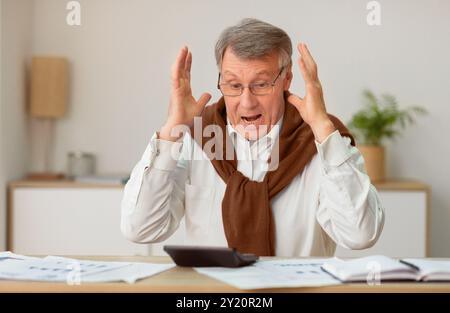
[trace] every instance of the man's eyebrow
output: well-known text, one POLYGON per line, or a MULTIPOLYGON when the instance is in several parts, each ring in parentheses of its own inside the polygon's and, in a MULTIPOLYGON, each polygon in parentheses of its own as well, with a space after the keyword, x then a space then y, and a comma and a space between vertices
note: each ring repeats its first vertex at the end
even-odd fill
MULTIPOLYGON (((257 72, 256 71, 256 75, 265 75, 270 76, 271 74, 272 73, 266 70, 262 70, 257 72)), ((222 75, 230 75, 236 77, 238 76, 232 72, 228 70, 224 72, 223 71, 222 75)))
POLYGON ((231 75, 236 77, 237 75, 227 70, 228 71, 226 71, 221 74, 226 75, 231 75))
POLYGON ((263 70, 258 72, 255 74, 260 75, 269 75, 269 77, 271 73, 270 72, 266 70, 263 70))

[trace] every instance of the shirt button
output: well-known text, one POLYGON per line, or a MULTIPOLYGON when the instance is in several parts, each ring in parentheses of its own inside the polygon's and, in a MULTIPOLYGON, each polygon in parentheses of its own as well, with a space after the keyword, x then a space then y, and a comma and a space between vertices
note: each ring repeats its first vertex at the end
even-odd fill
POLYGON ((159 148, 158 150, 157 148, 155 155, 158 156, 159 156, 160 152, 159 148))

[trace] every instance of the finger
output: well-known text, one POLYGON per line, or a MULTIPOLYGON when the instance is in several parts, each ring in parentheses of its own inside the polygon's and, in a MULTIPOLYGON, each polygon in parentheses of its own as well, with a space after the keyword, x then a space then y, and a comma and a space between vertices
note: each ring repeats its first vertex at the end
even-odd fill
POLYGON ((307 71, 308 73, 311 70, 309 66, 309 63, 305 62, 306 55, 306 51, 304 49, 303 43, 299 43, 297 47, 300 55, 299 63, 301 58, 302 59, 303 59, 304 64, 307 71))
POLYGON ((302 44, 304 45, 304 48, 306 52, 307 57, 308 57, 312 64, 313 62, 314 66, 316 64, 314 58, 313 58, 307 45, 306 44, 302 44))
POLYGON ((294 94, 290 94, 290 95, 287 99, 289 103, 293 104, 294 106, 299 107, 303 105, 303 99, 298 96, 294 94))
POLYGON ((313 65, 311 61, 310 54, 309 54, 305 44, 304 43, 300 43, 298 46, 298 51, 299 51, 301 56, 305 59, 305 62, 309 70, 312 66, 313 65))
POLYGON ((311 77, 310 73, 310 69, 305 61, 305 56, 304 58, 305 53, 304 50, 303 45, 301 42, 297 47, 300 54, 300 56, 298 60, 298 64, 301 72, 304 79, 305 83, 309 82, 311 77))
POLYGON ((180 51, 177 57, 175 62, 172 67, 171 75, 173 84, 175 88, 179 88, 180 84, 179 80, 184 77, 183 71, 184 73, 184 67, 187 51, 188 53, 187 47, 183 47, 180 51))
POLYGON ((191 75, 190 74, 191 70, 192 58, 192 53, 189 51, 186 58, 185 69, 185 74, 187 79, 190 80, 191 75))
POLYGON ((183 47, 183 51, 181 61, 178 65, 178 73, 180 78, 186 78, 186 65, 189 54, 189 50, 187 46, 183 47))
POLYGON ((204 108, 211 98, 212 97, 211 94, 207 93, 203 93, 200 97, 197 102, 197 105, 202 108, 204 108))
POLYGON ((302 57, 300 57, 298 62, 300 70, 304 79, 305 83, 307 83, 311 81, 311 76, 309 70, 308 70, 304 60, 302 57))
POLYGON ((317 76, 317 65, 314 60, 306 44, 302 43, 302 52, 301 54, 304 59, 308 69, 313 79, 314 78, 317 76))

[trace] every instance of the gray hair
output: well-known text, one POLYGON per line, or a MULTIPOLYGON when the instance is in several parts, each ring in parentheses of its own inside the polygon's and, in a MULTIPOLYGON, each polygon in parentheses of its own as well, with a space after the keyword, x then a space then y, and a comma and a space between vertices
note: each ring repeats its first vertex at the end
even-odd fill
POLYGON ((215 51, 216 63, 220 72, 224 52, 229 46, 238 57, 245 60, 250 59, 256 59, 267 55, 274 51, 278 52, 279 62, 279 68, 291 65, 292 47, 291 39, 285 31, 271 24, 252 18, 245 18, 235 25, 227 28, 222 32, 215 46, 215 51))

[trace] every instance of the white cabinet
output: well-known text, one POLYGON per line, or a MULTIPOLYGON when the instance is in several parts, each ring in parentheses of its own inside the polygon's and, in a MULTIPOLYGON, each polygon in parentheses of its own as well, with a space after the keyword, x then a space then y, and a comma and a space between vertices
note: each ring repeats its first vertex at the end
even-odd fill
POLYGON ((336 256, 347 257, 358 257, 370 255, 379 254, 395 257, 428 257, 428 251, 429 230, 428 223, 430 216, 428 203, 429 203, 429 187, 419 182, 403 181, 390 181, 392 182, 381 183, 376 185, 378 191, 385 211, 385 223, 383 231, 378 241, 373 247, 363 250, 350 250, 338 247, 336 251, 336 256))
POLYGON ((135 244, 128 241, 122 236, 120 229, 120 206, 123 190, 122 186, 92 185, 69 182, 17 182, 9 185, 8 224, 8 249, 20 254, 32 254, 47 255, 51 254, 64 255, 148 255, 148 245, 135 244))
MULTIPOLYGON (((20 254, 59 255, 164 255, 162 248, 164 244, 183 244, 184 224, 165 242, 151 245, 130 243, 120 233, 120 206, 123 190, 123 186, 93 185, 69 182, 48 183, 34 182, 16 182, 9 185, 8 222, 8 249, 20 254)), ((366 255, 379 254, 395 257, 428 257, 429 188, 425 185, 417 182, 392 181, 376 185, 386 212, 385 224, 381 237, 374 247, 364 250, 348 250, 338 247, 335 255, 345 257, 357 257, 366 255)))

